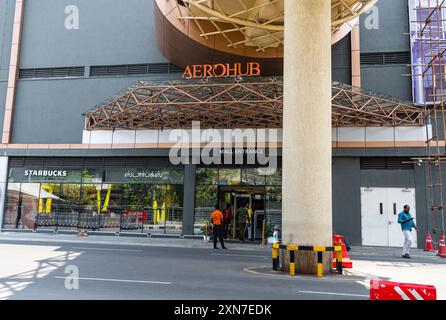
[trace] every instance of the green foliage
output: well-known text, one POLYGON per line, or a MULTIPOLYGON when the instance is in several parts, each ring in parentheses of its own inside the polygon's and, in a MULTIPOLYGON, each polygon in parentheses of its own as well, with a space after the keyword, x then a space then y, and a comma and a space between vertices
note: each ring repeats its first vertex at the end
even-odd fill
POLYGON ((269 222, 266 226, 265 230, 265 234, 266 238, 271 237, 273 236, 274 230, 274 225, 270 223, 269 222))

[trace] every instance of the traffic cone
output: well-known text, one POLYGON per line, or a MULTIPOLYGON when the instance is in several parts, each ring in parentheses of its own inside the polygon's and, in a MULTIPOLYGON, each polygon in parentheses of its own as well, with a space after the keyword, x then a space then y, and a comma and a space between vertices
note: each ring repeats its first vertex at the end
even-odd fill
POLYGON ((430 233, 429 231, 427 234, 425 245, 424 251, 430 252, 434 252, 435 250, 430 233))
MULTIPOLYGON (((351 269, 353 266, 351 259, 349 257, 345 243, 344 238, 342 235, 336 235, 336 233, 333 237, 333 244, 336 246, 342 245, 342 262, 343 268, 347 268, 351 269)), ((335 253, 333 253, 333 259, 334 257, 332 264, 333 268, 336 268, 336 260, 335 253)))
POLYGON ((446 258, 446 250, 445 239, 444 232, 442 232, 440 238, 439 246, 439 250, 437 256, 444 258, 446 258))

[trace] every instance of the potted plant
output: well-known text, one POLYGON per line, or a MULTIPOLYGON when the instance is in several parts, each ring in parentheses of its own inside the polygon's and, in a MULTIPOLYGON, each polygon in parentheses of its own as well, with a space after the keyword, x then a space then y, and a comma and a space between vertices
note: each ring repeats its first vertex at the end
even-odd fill
POLYGON ((210 235, 212 232, 212 223, 211 225, 210 221, 206 221, 203 227, 200 229, 203 236, 204 242, 209 242, 210 240, 210 235))

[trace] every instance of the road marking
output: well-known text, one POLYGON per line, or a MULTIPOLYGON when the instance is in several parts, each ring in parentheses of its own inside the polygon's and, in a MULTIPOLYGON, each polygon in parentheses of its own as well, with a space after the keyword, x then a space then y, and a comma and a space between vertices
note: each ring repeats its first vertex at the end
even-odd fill
POLYGON ((267 258, 266 256, 256 255, 252 255, 236 254, 220 254, 214 253, 210 255, 217 256, 226 256, 243 257, 251 257, 262 258, 266 259, 267 258))
POLYGON ((86 247, 73 247, 73 249, 84 250, 91 250, 108 251, 113 251, 130 252, 142 252, 142 250, 124 249, 120 249, 104 248, 86 247))
POLYGON ((91 278, 71 277, 67 277, 55 276, 56 279, 67 279, 67 278, 75 280, 79 280, 96 281, 116 282, 138 283, 153 284, 171 285, 173 283, 169 282, 154 281, 138 280, 133 280, 119 279, 115 279, 95 278, 91 278))
POLYGON ((328 295, 348 296, 359 297, 371 297, 368 295, 352 294, 338 293, 326 292, 308 291, 298 291, 301 293, 315 294, 328 295))

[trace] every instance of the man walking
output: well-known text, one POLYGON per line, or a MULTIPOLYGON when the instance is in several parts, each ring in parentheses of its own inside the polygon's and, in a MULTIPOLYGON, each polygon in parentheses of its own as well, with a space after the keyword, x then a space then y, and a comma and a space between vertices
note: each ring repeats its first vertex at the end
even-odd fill
POLYGON ((224 240, 223 238, 224 234, 223 227, 223 221, 224 217, 217 204, 214 211, 211 215, 210 219, 212 224, 213 224, 213 237, 214 249, 218 249, 217 246, 217 238, 219 239, 222 249, 227 249, 224 244, 224 240))
POLYGON ((410 208, 409 204, 404 206, 404 211, 400 212, 398 216, 398 223, 401 224, 402 231, 404 235, 403 253, 402 257, 407 259, 410 258, 410 250, 412 243, 412 237, 411 232, 413 227, 417 232, 417 228, 413 220, 414 220, 410 213, 410 208))

